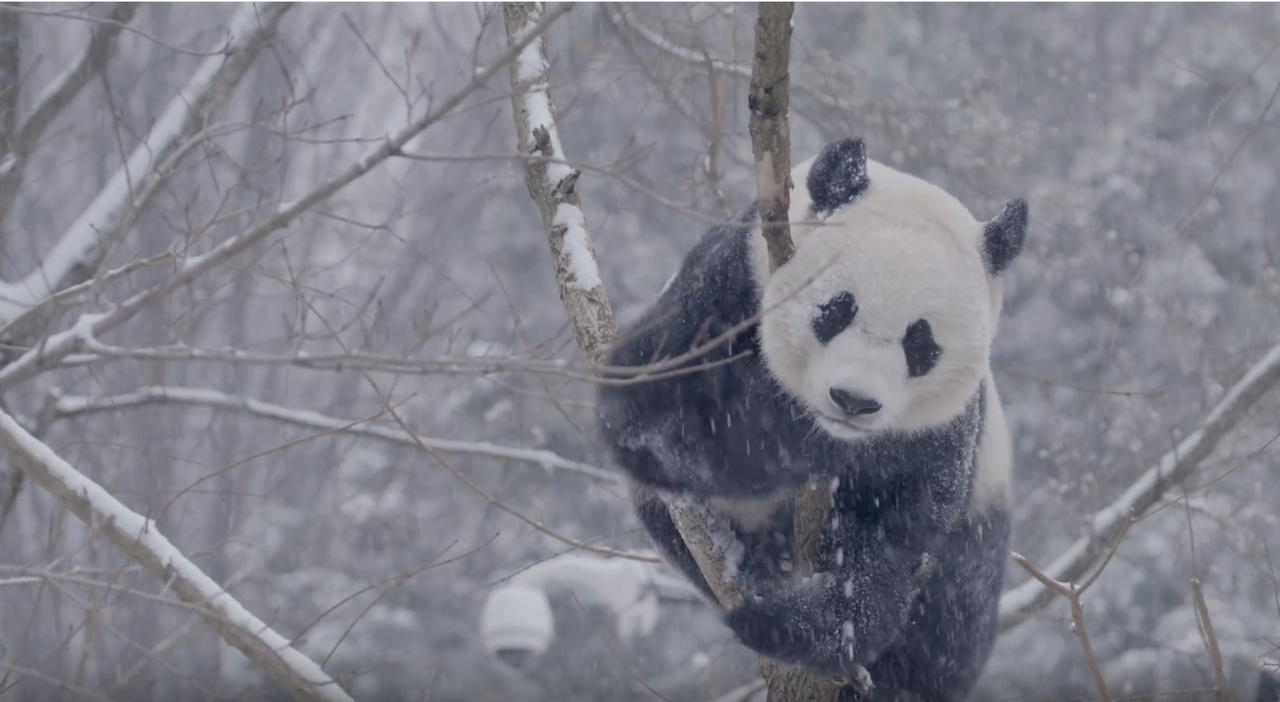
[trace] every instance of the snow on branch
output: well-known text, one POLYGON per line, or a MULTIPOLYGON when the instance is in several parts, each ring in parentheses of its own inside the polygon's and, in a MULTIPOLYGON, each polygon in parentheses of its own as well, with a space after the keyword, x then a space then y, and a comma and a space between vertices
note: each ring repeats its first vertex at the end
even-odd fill
POLYGON ((291 647, 290 642, 251 613, 188 559, 160 533, 155 522, 129 509, 96 483, 86 477, 21 427, 10 415, 0 409, 0 445, 13 463, 33 481, 55 496, 65 507, 85 523, 101 533, 187 603, 232 646, 262 666, 270 677, 302 702, 354 702, 315 662, 291 647))
MULTIPOLYGON (((182 345, 130 348, 104 344, 95 340, 84 344, 83 353, 67 357, 62 367, 93 364, 109 360, 204 362, 272 366, 286 366, 316 370, 341 371, 372 371, 412 375, 489 375, 516 372, 555 374, 575 379, 588 380, 592 377, 585 372, 578 372, 568 363, 560 359, 542 360, 527 357, 479 356, 461 356, 430 358, 419 358, 356 351, 349 353, 312 353, 304 351, 281 354, 263 353, 234 348, 204 348, 182 345)), ((0 338, 5 329, 0 327, 0 338)))
MULTIPOLYGON (((1251 406, 1280 383, 1280 345, 1276 345, 1238 381, 1211 410, 1200 426, 1144 473, 1118 498, 1092 516, 1087 535, 1081 537, 1042 571, 1046 577, 1058 582, 1069 582, 1079 578, 1101 556, 1127 525, 1131 516, 1137 518, 1162 499, 1164 493, 1195 473, 1201 463, 1212 454, 1218 443, 1245 415, 1251 406)), ((1032 579, 1004 593, 999 604, 1002 630, 1007 630, 1026 620, 1055 595, 1039 581, 1032 579)))
MULTIPOLYGON (((179 387, 153 386, 128 393, 93 396, 58 396, 55 405, 55 418, 62 419, 92 413, 152 405, 177 404, 237 411, 320 431, 359 435, 417 448, 419 443, 401 429, 373 424, 368 420, 352 420, 332 417, 308 410, 295 409, 218 391, 179 387)), ((624 482, 614 473, 591 465, 570 460, 548 450, 511 448, 487 442, 475 442, 417 437, 430 450, 448 454, 465 454, 531 463, 547 470, 556 470, 581 475, 620 489, 624 482)))
POLYGON ((495 62, 474 72, 469 83, 452 96, 439 102, 436 107, 420 118, 415 120, 329 180, 296 200, 282 202, 274 215, 243 233, 226 239, 206 254, 185 256, 173 274, 118 304, 107 313, 82 315, 71 329, 49 336, 0 371, 0 393, 57 365, 66 357, 82 348, 85 342, 98 337, 132 318, 149 305, 165 298, 176 290, 190 284, 207 273, 223 265, 277 231, 286 227, 305 212, 322 203, 390 158, 399 155, 403 147, 424 131, 449 115, 542 34, 548 26, 571 9, 572 5, 565 5, 550 13, 531 31, 512 46, 495 62))
POLYGON ((130 211, 141 209, 147 202, 135 202, 134 193, 154 194, 157 189, 144 187, 159 178, 156 166, 166 162, 183 141, 201 128, 204 112, 227 95, 241 80, 256 57, 256 50, 274 34, 279 22, 293 3, 258 4, 242 3, 231 23, 225 49, 204 61, 184 87, 172 98, 143 141, 138 145, 88 206, 46 254, 36 269, 17 282, 0 284, 0 319, 10 320, 64 286, 77 269, 93 270, 108 245, 124 235, 121 225, 130 211))
MULTIPOLYGON (((590 359, 597 361, 617 330, 598 269, 576 185, 581 172, 566 163, 555 119, 555 110, 550 91, 550 79, 546 40, 544 36, 526 46, 511 66, 512 100, 520 153, 544 157, 525 161, 525 178, 528 189, 538 207, 548 238, 556 270, 557 285, 580 345, 590 359)), ((509 44, 515 45, 528 36, 544 11, 542 3, 506 3, 503 8, 509 44)))
POLYGON ((173 254, 166 253, 142 259, 137 259, 113 269, 97 273, 92 279, 64 287, 0 326, 0 336, 9 346, 20 346, 31 338, 56 311, 84 303, 110 285, 144 268, 174 262, 173 254))

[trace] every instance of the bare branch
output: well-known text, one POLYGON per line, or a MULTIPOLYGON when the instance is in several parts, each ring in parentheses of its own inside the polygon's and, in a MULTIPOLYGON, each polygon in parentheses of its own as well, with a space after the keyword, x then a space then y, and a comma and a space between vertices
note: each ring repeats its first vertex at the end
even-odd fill
MULTIPOLYGON (((528 160, 525 164, 525 180, 531 196, 538 206, 556 267, 556 279, 562 301, 568 313, 580 346, 592 361, 600 361, 606 345, 616 335, 617 330, 598 269, 576 185, 581 172, 562 163, 528 160)), ((529 44, 511 66, 512 100, 520 153, 562 159, 564 153, 554 119, 555 110, 550 91, 549 69, 545 36, 529 44)), ((503 3, 508 43, 515 45, 532 30, 544 12, 542 3, 503 3)))
POLYGON ((189 560, 160 533, 155 522, 132 511, 97 484, 78 472, 44 444, 29 434, 7 413, 0 411, 0 445, 27 477, 47 490, 82 521, 95 526, 117 546, 198 611, 201 617, 231 645, 262 666, 273 680, 287 689, 299 702, 353 702, 351 698, 315 663, 292 647, 287 640, 252 614, 189 560))
MULTIPOLYGON (((184 624, 170 633, 162 640, 150 648, 146 656, 142 656, 131 666, 127 669, 116 673, 114 679, 106 689, 107 694, 116 693, 124 688, 136 677, 145 670, 147 666, 160 659, 161 654, 172 648, 189 636, 198 625, 200 620, 195 618, 189 618, 184 624)), ((223 590, 228 590, 255 571, 257 569, 252 567, 244 569, 230 578, 223 590)))
MULTIPOLYGON (((0 199, 0 222, 6 221, 13 201, 8 192, 20 186, 28 157, 37 148, 46 129, 90 82, 105 69, 118 44, 118 36, 135 14, 139 3, 121 2, 113 6, 106 22, 96 25, 89 40, 74 59, 56 76, 45 87, 35 100, 35 106, 19 127, 5 134, 13 134, 14 138, 6 140, 5 160, 0 163, 0 182, 5 185, 6 195, 0 199)), ((18 15, 17 11, 5 10, 5 14, 18 15)))
POLYGON ((161 172, 156 166, 166 163, 184 141, 201 129, 205 111, 218 104, 235 88, 251 66, 261 45, 273 36, 280 21, 293 3, 244 3, 230 24, 231 37, 224 52, 208 59, 200 66, 184 88, 175 95, 149 132, 84 211, 46 254, 38 267, 18 282, 0 286, 0 318, 10 320, 64 286, 84 280, 72 280, 73 275, 94 271, 110 245, 122 237, 136 215, 159 189, 156 181, 167 179, 173 171, 161 172), (137 202, 134 197, 136 188, 142 195, 137 202))
POLYGON ((35 100, 35 106, 24 120, 19 130, 19 140, 13 147, 24 156, 34 150, 48 126, 61 112, 97 74, 104 70, 117 45, 117 40, 124 27, 132 20, 139 4, 135 2, 121 2, 114 5, 108 16, 109 21, 95 26, 89 40, 78 55, 57 75, 49 83, 35 100))
POLYGON ((584 372, 576 372, 570 364, 553 360, 543 361, 531 358, 509 357, 446 357, 421 359, 394 355, 361 352, 347 353, 312 353, 304 351, 282 354, 253 352, 240 349, 211 349, 182 345, 141 348, 128 348, 104 344, 95 340, 84 344, 84 353, 66 357, 62 367, 90 364, 110 360, 206 362, 274 366, 286 366, 316 370, 347 371, 372 371, 412 375, 455 374, 482 375, 516 372, 555 374, 574 379, 588 380, 591 376, 584 372))
MULTIPOLYGON (((0 225, 6 220, 6 216, 14 201, 21 179, 16 173, 18 140, 17 115, 19 101, 21 68, 20 63, 20 46, 21 23, 19 14, 9 9, 0 9, 0 225)), ((4 234, 0 231, 0 253, 2 253, 7 242, 4 234)))
POLYGON ((1035 568, 1021 554, 1013 553, 1011 558, 1051 592, 1068 600, 1072 615, 1072 629, 1078 640, 1102 702, 1113 702, 1113 698, 1107 685, 1088 636, 1082 603, 1080 597, 1084 591, 1070 584, 1057 581, 1035 568))
POLYGON ((662 563, 660 558, 635 554, 606 547, 597 546, 562 534, 548 526, 529 517, 508 505, 468 477, 440 452, 427 445, 408 425, 392 402, 389 394, 385 392, 369 373, 364 373, 364 378, 382 401, 383 409, 423 452, 428 453, 458 481, 475 494, 496 507, 538 531, 573 548, 591 552, 604 556, 623 558, 652 563, 662 563))
POLYGON ((370 423, 371 419, 350 420, 332 417, 308 410, 296 409, 218 391, 190 388, 157 386, 142 388, 130 393, 94 396, 59 396, 54 406, 57 419, 144 406, 169 404, 195 406, 236 411, 321 431, 338 432, 368 437, 417 448, 421 445, 440 453, 473 455, 530 463, 548 470, 557 470, 581 475, 614 487, 623 487, 623 482, 617 474, 591 465, 570 460, 548 450, 511 448, 485 442, 474 442, 420 437, 416 439, 400 429, 370 423))
POLYGON ((0 662, 0 668, 18 674, 23 677, 34 679, 53 686, 70 696, 101 702, 112 702, 112 700, 95 691, 65 682, 57 677, 38 670, 19 666, 6 662, 0 662))
POLYGON ((761 2, 755 29, 754 61, 748 99, 750 114, 749 126, 755 163, 759 213, 762 232, 768 247, 770 271, 775 270, 789 260, 795 251, 788 220, 791 190, 789 125, 787 119, 789 104, 789 71, 791 28, 794 3, 761 2))
MULTIPOLYGON (((0 152, 7 160, 14 150, 18 139, 17 118, 20 84, 20 36, 21 24, 19 15, 11 10, 0 8, 0 152)), ((4 168, 4 162, 0 162, 0 175, 6 175, 12 168, 4 168)))
MULTIPOLYGON (((620 5, 605 5, 605 13, 610 22, 619 29, 625 28, 633 32, 646 42, 660 51, 678 59, 695 64, 704 65, 709 64, 715 70, 741 78, 751 79, 751 68, 729 61, 707 57, 704 53, 677 45, 667 40, 657 32, 631 19, 626 9, 613 10, 624 6, 620 5)), ((865 112, 872 103, 864 104, 855 104, 832 95, 829 89, 814 89, 802 83, 791 83, 793 88, 826 107, 845 113, 865 112)))
MULTIPOLYGON (((57 241, 37 268, 17 283, 0 282, 0 320, 6 321, 1 339, 22 345, 43 334, 59 308, 59 302, 53 299, 58 291, 85 283, 97 272, 110 246, 126 235, 151 199, 175 172, 173 166, 200 139, 187 139, 199 133, 206 113, 221 103, 248 72, 262 43, 274 36, 278 23, 293 3, 277 3, 260 7, 254 3, 244 3, 231 25, 231 38, 223 52, 207 59, 170 102, 148 134, 79 217, 57 241)), ((102 65, 76 69, 55 81, 24 128, 21 149, 10 154, 19 160, 10 164, 21 168, 47 122, 73 98, 80 86, 74 80, 102 71, 102 65)), ((83 58, 105 64, 124 21, 133 17, 134 5, 116 6, 113 24, 100 25, 83 58)), ((23 475, 11 469, 0 472, 5 489, 2 517, 7 514, 22 487, 23 475)), ((0 207, 7 208, 10 201, 0 196, 0 207)), ((0 225, 5 210, 0 208, 0 225)))
POLYGON ((0 393, 56 365, 64 358, 82 348, 85 341, 99 336, 132 318, 146 307, 226 263, 289 224, 305 212, 322 203, 390 158, 397 155, 409 141, 448 115, 539 36, 546 28, 572 6, 564 6, 549 14, 536 28, 518 41, 494 63, 476 71, 467 85, 421 118, 414 121, 328 181, 297 200, 281 203, 276 214, 241 234, 227 239, 206 254, 185 257, 172 275, 122 302, 106 313, 82 315, 70 329, 50 336, 0 371, 0 393))
MULTIPOLYGON (((1080 577, 1101 554, 1104 547, 1124 529, 1130 515, 1139 517, 1160 500, 1164 493, 1196 472, 1201 463, 1212 454, 1219 441, 1240 422, 1255 402, 1280 383, 1280 345, 1276 345, 1245 374, 1212 409, 1199 427, 1151 467, 1116 500, 1093 515, 1088 534, 1080 538, 1042 571, 1054 580, 1070 580, 1080 577)), ((1000 601, 1001 628, 1007 630, 1026 620, 1052 598, 1053 594, 1033 579, 1005 592, 1000 601)))

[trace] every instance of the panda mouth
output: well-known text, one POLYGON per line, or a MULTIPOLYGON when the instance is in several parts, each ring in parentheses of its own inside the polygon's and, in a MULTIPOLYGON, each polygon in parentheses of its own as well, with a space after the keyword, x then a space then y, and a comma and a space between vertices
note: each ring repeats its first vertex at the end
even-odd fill
POLYGON ((874 428, 864 423, 844 417, 838 417, 822 412, 815 412, 814 415, 820 426, 828 433, 837 438, 845 440, 854 440, 866 438, 874 432, 874 428))

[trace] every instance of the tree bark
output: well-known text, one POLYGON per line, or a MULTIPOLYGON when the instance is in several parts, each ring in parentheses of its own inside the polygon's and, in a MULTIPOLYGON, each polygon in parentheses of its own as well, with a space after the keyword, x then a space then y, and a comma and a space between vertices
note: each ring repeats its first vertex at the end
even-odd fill
MULTIPOLYGON (((525 160, 525 180, 546 229, 555 265, 556 281, 580 347, 594 361, 600 361, 617 331, 599 276, 575 185, 580 172, 565 164, 551 97, 545 38, 537 40, 512 66, 513 110, 521 153, 544 157, 525 160)), ((750 128, 756 164, 762 228, 769 243, 771 271, 786 262, 794 252, 789 229, 790 154, 787 112, 789 104, 788 71, 793 3, 761 3, 749 105, 751 112, 750 128)), ((687 546, 722 607, 730 608, 743 599, 741 584, 724 577, 725 555, 710 535, 722 526, 703 500, 693 498, 671 502, 667 507, 687 546)), ((839 687, 832 681, 800 669, 761 660, 771 702, 835 702, 839 687)), ((543 12, 541 3, 503 3, 508 42, 515 43, 543 12)), ((816 500, 802 492, 796 503, 806 511, 806 518, 796 520, 802 543, 811 544, 830 498, 819 488, 816 500)))
MULTIPOLYGON (((794 3, 760 2, 755 29, 752 73, 748 95, 749 127, 756 170, 757 198, 761 230, 767 245, 771 273, 786 263, 796 252, 789 225, 790 194, 792 189, 790 139, 788 116, 790 98, 789 67, 794 3)), ((793 557, 797 577, 813 575, 819 531, 831 507, 831 496, 823 480, 809 482, 798 489, 795 497, 793 534, 795 546, 793 557)), ((834 681, 801 668, 764 660, 762 667, 768 686, 768 699, 772 702, 833 702, 839 696, 839 685, 834 681)), ((853 683, 867 690, 869 678, 864 670, 853 683)))
POLYGON ((759 213, 762 229, 768 248, 771 272, 786 263, 796 251, 790 233, 788 217, 792 184, 790 176, 790 150, 788 116, 789 104, 789 64, 794 2, 776 3, 760 2, 756 25, 752 73, 748 98, 750 116, 749 125, 755 163, 759 213))
MULTIPOLYGON (((551 95, 545 36, 529 44, 511 65, 512 100, 520 153, 542 157, 525 161, 525 179, 530 195, 538 207, 552 253, 559 292, 580 346, 592 362, 600 361, 617 331, 606 293, 599 275, 576 184, 581 172, 567 165, 554 118, 555 110, 551 95)), ((509 42, 516 42, 535 26, 544 13, 543 3, 530 2, 504 2, 504 19, 509 42)))

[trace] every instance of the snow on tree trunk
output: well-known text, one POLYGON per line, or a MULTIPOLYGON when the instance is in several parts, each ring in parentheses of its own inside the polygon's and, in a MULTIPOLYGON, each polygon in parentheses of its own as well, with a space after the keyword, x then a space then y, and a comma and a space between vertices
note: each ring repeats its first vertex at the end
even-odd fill
MULTIPOLYGON (((561 299, 568 313, 580 346, 592 361, 602 360, 604 349, 616 334, 617 329, 598 269, 576 185, 581 172, 567 165, 554 117, 545 36, 525 47, 511 67, 512 100, 520 153, 534 158, 526 159, 525 180, 530 193, 538 207, 551 249, 561 299)), ((531 32, 544 13, 542 3, 503 3, 507 35, 513 44, 531 32)))

